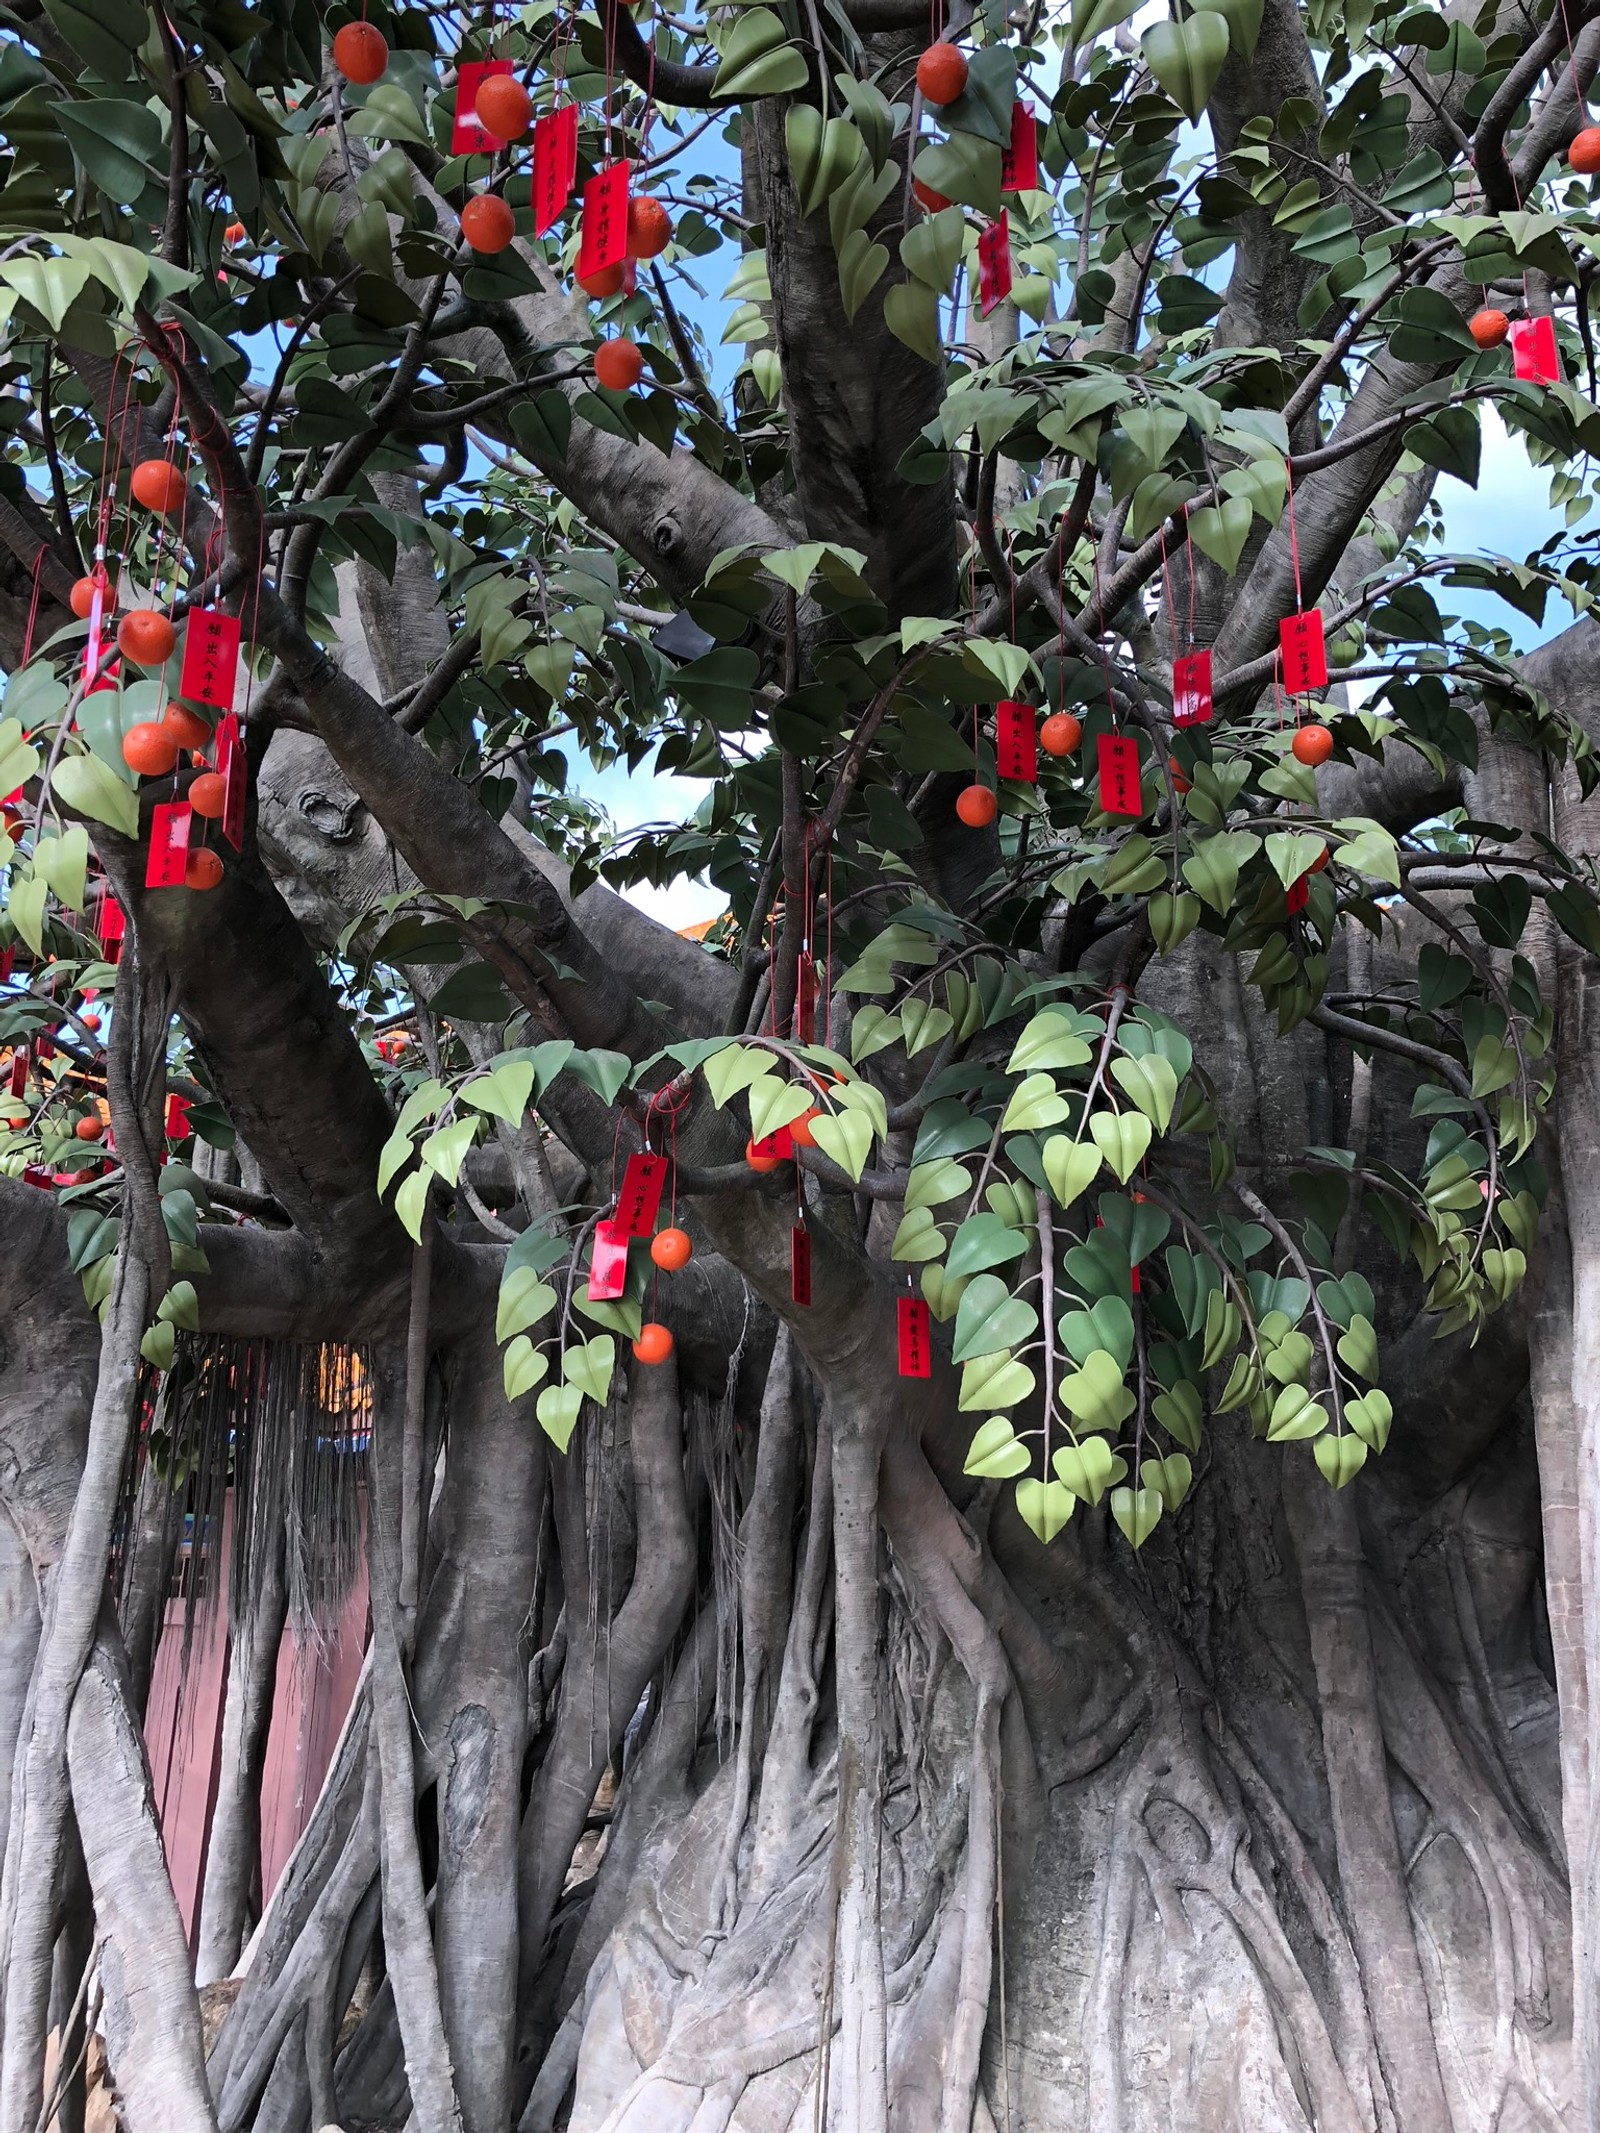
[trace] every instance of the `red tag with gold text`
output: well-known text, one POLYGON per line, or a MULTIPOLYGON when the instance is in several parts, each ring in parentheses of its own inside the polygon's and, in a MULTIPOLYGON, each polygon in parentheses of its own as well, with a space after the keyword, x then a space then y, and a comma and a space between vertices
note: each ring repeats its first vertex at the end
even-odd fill
POLYGON ((1212 656, 1209 649, 1201 649, 1176 659, 1173 666, 1173 717, 1176 726, 1210 721, 1213 715, 1212 656))
POLYGON ((1010 146, 1002 155, 1001 186, 1004 191, 1021 191, 1038 189, 1037 121, 1034 113, 1028 105, 1019 100, 1012 105, 1010 146))
POLYGON ((533 129, 532 203, 535 235, 542 235, 553 226, 566 207, 575 178, 578 131, 576 104, 566 104, 538 118, 533 129))
POLYGON ((612 1227, 623 1237, 642 1236, 653 1230, 668 1170, 667 1157, 653 1153, 636 1153, 627 1158, 616 1210, 611 1218, 612 1227))
POLYGON ((1139 816, 1143 811, 1137 744, 1131 737, 1102 733, 1097 742, 1099 805, 1105 813, 1139 816))
POLYGON ((1010 295, 1012 284, 1012 266, 1007 213, 1003 208, 998 218, 980 233, 977 245, 979 268, 979 316, 985 317, 1010 295))
POLYGON ((186 625, 179 694, 189 701, 225 711, 232 708, 235 690, 237 659, 240 641, 240 620, 217 610, 192 610, 186 625))
POLYGON ((999 703, 996 716, 996 749, 997 775, 1003 780, 1014 780, 1032 784, 1037 782, 1037 721, 1034 707, 1025 703, 1007 700, 999 703))
POLYGON ((627 237, 629 164, 620 160, 595 175, 583 189, 579 250, 575 268, 575 275, 582 280, 622 261, 626 255, 627 237))
POLYGON ((799 1305, 809 1306, 811 1302, 811 1242, 808 1229, 802 1224, 795 1224, 791 1230, 791 1300, 799 1305))
POLYGON ((1514 375, 1518 378, 1541 383, 1560 382, 1561 370, 1553 320, 1547 317, 1512 322, 1509 329, 1514 375))
POLYGON ((899 1376, 926 1379, 931 1373, 929 1334, 929 1307, 924 1300, 902 1296, 897 1302, 898 1370, 899 1376))
POLYGON ((184 882, 189 850, 192 811, 187 802, 159 803, 153 811, 144 887, 151 888, 181 886, 184 882))
POLYGON ((475 114, 478 93, 484 81, 492 76, 512 74, 513 62, 509 60, 462 62, 459 67, 450 146, 452 154, 493 154, 503 145, 477 123, 475 114))
POLYGON ((601 1220, 595 1228, 586 1296, 589 1301, 611 1301, 621 1297, 624 1292, 628 1260, 628 1239, 611 1221, 601 1220))
POLYGON ((1319 690, 1328 684, 1322 615, 1319 609, 1284 617, 1280 623, 1280 646, 1284 687, 1291 695, 1319 690))
POLYGON ((247 758, 237 718, 230 711, 219 723, 214 742, 216 768, 224 783, 224 802, 221 826, 224 835, 236 851, 243 847, 247 758))

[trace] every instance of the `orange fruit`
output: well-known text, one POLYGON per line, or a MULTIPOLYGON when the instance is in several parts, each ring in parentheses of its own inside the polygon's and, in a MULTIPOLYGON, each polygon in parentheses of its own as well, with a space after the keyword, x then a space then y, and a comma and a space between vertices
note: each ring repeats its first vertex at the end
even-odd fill
POLYGON ((225 782, 220 774, 206 771, 192 781, 186 796, 189 804, 196 814, 207 820, 220 820, 224 811, 226 791, 225 782))
POLYGON ((632 1344, 635 1358, 642 1364, 655 1365, 666 1361, 673 1351, 673 1339, 669 1330, 661 1323, 647 1322, 642 1325, 640 1335, 632 1344))
POLYGON ((218 853, 206 847, 200 847, 190 852, 185 871, 184 886, 190 890, 207 891, 217 886, 223 878, 223 863, 218 853))
POLYGON ((1329 851, 1325 844, 1320 850, 1318 855, 1305 870, 1308 875, 1319 873, 1325 869, 1329 860, 1329 851))
POLYGON ((1168 756, 1168 769, 1171 775, 1174 791, 1180 795, 1188 793, 1192 788, 1191 782, 1184 772, 1181 764, 1175 756, 1168 756))
POLYGON ((159 777, 169 776, 176 766, 179 752, 178 744, 161 723, 146 720, 132 726, 123 737, 122 748, 125 763, 140 776, 159 777))
POLYGON ((964 92, 968 75, 968 61, 955 46, 947 41, 940 41, 927 48, 919 58, 916 69, 916 84, 925 102, 938 106, 945 106, 955 101, 964 92))
POLYGON ((597 383, 610 390, 621 392, 631 389, 638 381, 643 371, 643 358, 637 346, 624 336, 602 342, 595 354, 593 367, 597 383))
POLYGON ((483 79, 478 92, 474 114, 479 127, 498 141, 507 143, 520 139, 528 130, 532 117, 531 99, 527 90, 514 74, 496 74, 483 79))
POLYGON ((460 226, 462 235, 474 251, 485 255, 499 253, 511 243, 514 232, 514 218, 509 204, 498 194, 486 193, 476 196, 467 202, 461 213, 460 226))
POLYGON ((959 818, 967 826, 975 828, 986 826, 994 821, 997 811, 996 796, 990 789, 975 783, 961 792, 956 801, 956 811, 959 818))
POLYGON ((165 459, 150 458, 135 466, 130 481, 132 497, 145 508, 162 515, 169 515, 182 507, 186 493, 186 483, 180 471, 165 459))
POLYGON ((640 196, 629 201, 627 225, 627 244, 629 254, 636 259, 651 259, 663 252, 672 239, 673 228, 669 213, 662 203, 650 196, 640 196))
POLYGON ((1327 761, 1333 751, 1333 738, 1327 727, 1313 722, 1299 728, 1292 743, 1292 752, 1297 761, 1308 767, 1316 767, 1327 761))
POLYGON ((757 1154, 755 1140, 749 1140, 746 1145, 745 1161, 752 1170, 763 1174, 771 1172, 778 1168, 782 1159, 776 1156, 757 1154))
POLYGON ((180 748, 193 752, 202 750, 209 745, 212 737, 211 727, 201 715, 186 706, 174 702, 167 705, 160 722, 172 736, 180 748))
POLYGON ((1583 129, 1574 137, 1567 151, 1567 162, 1574 172, 1584 175, 1600 174, 1600 127, 1591 126, 1583 129))
POLYGON ((375 25, 362 21, 347 24, 338 31, 332 40, 332 54, 335 66, 346 81, 363 86, 376 82, 386 70, 389 49, 386 40, 375 25))
POLYGON ((1468 330, 1479 349, 1490 350, 1503 345, 1508 337, 1510 321, 1505 313, 1496 309, 1482 309, 1468 321, 1468 330))
POLYGON ((247 234, 245 226, 241 221, 233 221, 226 226, 224 232, 224 243, 231 247, 243 242, 247 234))
POLYGON ((1039 743, 1045 753, 1053 757, 1063 757, 1072 753, 1077 747, 1081 738, 1081 722, 1070 713, 1058 712, 1044 720, 1039 732, 1039 743))
POLYGON ((92 575, 76 580, 72 588, 69 602, 72 612, 77 619, 87 620, 91 614, 95 585, 92 575))
POLYGON ((912 187, 914 198, 930 213, 937 213, 952 205, 950 199, 918 179, 914 178, 912 187))
POLYGON ((85 1142, 96 1142, 102 1137, 105 1130, 103 1121, 97 1116, 86 1116, 78 1119, 75 1124, 74 1131, 76 1138, 85 1142))
POLYGON ((789 1130, 793 1143, 798 1147, 809 1148, 815 1146, 811 1123, 818 1115, 818 1107, 814 1106, 789 1123, 789 1130))
POLYGON ((692 1242, 686 1232, 673 1226, 659 1232, 651 1241, 650 1256, 654 1264, 663 1271, 676 1272, 687 1264, 692 1255, 692 1242))
POLYGON ((141 666, 163 666, 172 656, 176 641, 173 626, 167 618, 151 610, 135 609, 125 616, 118 627, 117 640, 119 651, 133 664, 141 666))
POLYGON ((622 291, 625 279, 624 262, 618 262, 610 266, 598 270, 586 277, 577 276, 577 285, 593 300, 602 300, 622 291))

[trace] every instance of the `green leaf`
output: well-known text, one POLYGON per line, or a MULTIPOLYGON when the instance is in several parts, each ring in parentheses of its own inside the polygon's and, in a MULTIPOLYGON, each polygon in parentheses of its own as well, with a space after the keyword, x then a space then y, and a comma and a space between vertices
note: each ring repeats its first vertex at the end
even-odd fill
POLYGON ((851 1025, 851 1061, 856 1064, 878 1052, 888 1048, 901 1039, 903 1031, 900 1019, 874 1003, 857 1010, 851 1025))
POLYGON ((773 1074, 776 1068, 775 1055, 762 1049, 730 1044, 704 1061, 701 1070, 716 1108, 723 1109, 734 1095, 749 1088, 763 1076, 773 1074))
POLYGON ((930 1210, 924 1208, 908 1209, 897 1227, 890 1249, 890 1259, 905 1262, 919 1262, 942 1258, 946 1248, 946 1239, 938 1227, 930 1210))
POLYGON ((1054 1135, 1043 1144, 1041 1158, 1048 1186, 1057 1203, 1064 1208, 1070 1207, 1088 1187, 1100 1169, 1101 1157, 1100 1147, 1073 1141, 1064 1135, 1054 1135))
POLYGON ((60 101, 51 106, 53 118, 69 142, 79 163, 106 198, 120 206, 134 206, 148 184, 165 176, 161 123, 149 106, 122 99, 97 96, 81 101, 60 101))
POLYGON ((541 1426, 560 1451, 565 1453, 580 1413, 582 1394, 576 1385, 552 1386, 540 1392, 536 1406, 536 1415, 541 1426))
POLYGON ((806 1084, 784 1082, 773 1076, 759 1079, 747 1090, 752 1139, 763 1140, 814 1107, 814 1094, 806 1084))
POLYGON ((617 1094, 632 1069, 632 1062, 626 1054, 602 1049, 574 1050, 566 1066, 575 1078, 599 1095, 607 1106, 615 1102, 617 1094))
POLYGON ((946 1262, 951 1276, 971 1274, 1023 1256, 1029 1241, 1020 1231, 1002 1222, 993 1212, 982 1212, 968 1217, 955 1232, 946 1262))
POLYGON ((1073 1513, 1076 1499, 1060 1482, 1030 1479, 1017 1482, 1015 1494, 1018 1513, 1042 1544, 1048 1545, 1067 1523, 1073 1513))
POLYGON ((1186 21, 1157 22, 1142 35, 1141 44, 1145 59, 1160 86, 1192 121, 1199 121, 1229 53, 1229 24, 1219 14, 1209 11, 1193 15, 1186 21))
POLYGON ((1118 27, 1134 13, 1138 0, 1073 0, 1070 28, 1070 42, 1072 46, 1080 46, 1107 31, 1118 27))
POLYGON ((419 1151, 421 1162, 452 1186, 457 1183, 461 1166, 467 1151, 477 1137, 479 1122, 475 1117, 454 1122, 430 1135, 421 1145, 419 1151))
POLYGON ((769 9, 756 7, 745 10, 722 47, 720 62, 712 86, 712 95, 719 101, 794 93, 805 86, 808 76, 806 63, 800 52, 789 45, 788 34, 780 17, 769 9))
POLYGON ((963 1470, 966 1474, 982 1478, 1008 1479, 1026 1472, 1031 1462, 1029 1450, 1016 1436, 1010 1420, 1004 1416, 994 1416, 980 1426, 971 1443, 963 1470))
POLYGON ((995 144, 966 133, 959 133, 925 145, 915 157, 912 173, 925 185, 952 201, 973 207, 993 219, 1001 211, 1001 149, 995 144))
POLYGON ((970 1285, 968 1277, 951 1278, 941 1264, 931 1263, 923 1266, 920 1282, 923 1295, 935 1319, 941 1323, 947 1323, 955 1314, 966 1288, 970 1285))
POLYGON ((479 1110, 500 1118, 514 1127, 521 1121, 533 1091, 535 1071, 531 1061, 510 1061, 497 1066, 486 1075, 467 1082, 460 1091, 461 1099, 479 1110))
POLYGON ((909 1173, 903 1205, 906 1212, 941 1205, 970 1192, 972 1183, 970 1173, 961 1165, 944 1157, 915 1165, 909 1173))
POLYGON ((1147 1153, 1152 1139, 1151 1121, 1141 1113, 1123 1113, 1119 1115, 1099 1112, 1090 1118, 1090 1134, 1106 1163, 1121 1183, 1127 1183, 1147 1153))
POLYGON ((1333 1488, 1342 1489, 1362 1469, 1368 1454, 1368 1447, 1360 1437, 1352 1434, 1325 1434, 1317 1439, 1313 1446, 1313 1455, 1322 1474, 1333 1488))
POLYGON ((1218 1289, 1212 1291, 1208 1298, 1203 1330, 1202 1353, 1202 1368, 1214 1368, 1236 1344, 1242 1330, 1242 1320, 1237 1306, 1218 1289))
POLYGON ((820 1114, 810 1123, 813 1143, 837 1163, 855 1182, 859 1182, 865 1168, 874 1135, 871 1121, 859 1111, 845 1111, 832 1114, 820 1114))
POLYGON ((1136 1397, 1123 1383, 1123 1372, 1114 1355, 1104 1350, 1091 1351, 1079 1371, 1066 1375, 1059 1388, 1062 1403, 1080 1425, 1088 1430, 1113 1430, 1136 1408, 1136 1397))
POLYGON ((1176 1513, 1187 1496, 1193 1477, 1191 1462, 1183 1452, 1177 1452, 1160 1459, 1146 1459, 1140 1465, 1140 1477, 1144 1490, 1156 1493, 1169 1513, 1176 1513))
POLYGON ((1078 1444, 1059 1447, 1052 1455, 1052 1464, 1061 1483, 1074 1497, 1097 1507, 1107 1490, 1123 1478, 1127 1471, 1126 1463, 1103 1436, 1091 1435, 1078 1444))
MULTIPOLYGON (((136 795, 98 755, 64 755, 51 770, 51 791, 61 803, 89 819, 106 824, 131 841, 139 836, 139 809, 136 795)), ((0 765, 0 789, 12 789, 4 784, 6 766, 0 765)))
POLYGON ((159 1321, 148 1328, 140 1341, 140 1355, 163 1373, 171 1368, 175 1349, 175 1329, 169 1321, 159 1321))
POLYGON ((841 298, 846 317, 853 320, 864 302, 889 265, 889 252, 885 246, 870 239, 864 230, 856 229, 847 234, 839 253, 838 269, 841 298))
POLYGON ((1396 842, 1391 833, 1374 824, 1332 849, 1334 864, 1347 871, 1381 880, 1398 889, 1400 877, 1396 842))
POLYGON ((1253 56, 1261 28, 1264 11, 1264 0, 1197 0, 1197 5, 1221 14, 1227 23, 1232 49, 1242 59, 1247 61, 1253 56))
POLYGON ((562 1357, 563 1376, 568 1383, 601 1405, 606 1401, 615 1362, 615 1342, 611 1335, 603 1334, 583 1345, 567 1348, 562 1357))
POLYGON ((1168 1390, 1157 1395, 1152 1402, 1152 1413, 1165 1429, 1190 1451, 1198 1450, 1201 1438, 1203 1415, 1200 1389, 1188 1380, 1181 1380, 1168 1390))
POLYGON ((1006 1283, 994 1274, 980 1273, 968 1283, 957 1309, 951 1360, 958 1362, 1018 1346, 1038 1329, 1038 1315, 1031 1305, 1011 1293, 1006 1283))
POLYGON ((1356 1374, 1370 1381, 1378 1375, 1378 1348, 1375 1329, 1367 1317, 1358 1313, 1351 1320, 1349 1329, 1336 1343, 1338 1357, 1356 1374))
POLYGON ((1065 1313, 1060 1322, 1059 1331, 1067 1351, 1077 1363, 1084 1364, 1096 1350, 1104 1350, 1112 1356, 1120 1371, 1125 1371, 1133 1354, 1135 1331, 1131 1308, 1121 1297, 1101 1297, 1088 1308, 1065 1313))
POLYGON ((948 293, 955 270, 961 259, 966 235, 965 219, 959 208, 951 206, 927 217, 904 234, 900 243, 901 258, 911 274, 937 296, 948 293))
POLYGON ((496 1340, 502 1342, 536 1324, 554 1309, 559 1299, 556 1291, 543 1281, 533 1267, 506 1268, 503 1273, 497 1303, 496 1340))
MULTIPOLYGON (((1112 1491, 1111 1508, 1113 1518, 1130 1545, 1137 1550, 1149 1536, 1159 1522, 1164 1510, 1163 1498, 1154 1488, 1142 1487, 1136 1491, 1123 1487, 1112 1491)), ((1191 20, 1205 20, 1201 17, 1191 20)))
POLYGON ((885 324, 895 337, 929 364, 937 367, 942 363, 943 353, 937 296, 931 289, 908 282, 893 284, 885 293, 883 307, 885 324))
POLYGON ((403 1226, 414 1242, 420 1242, 422 1223, 431 1181, 428 1171, 419 1167, 405 1179, 396 1191, 394 1204, 396 1213, 403 1226))
POLYGON ((1078 1033, 1072 1016, 1057 1009, 1047 1009, 1034 1017, 1024 1028, 1007 1063, 1007 1073, 1032 1073, 1038 1070, 1066 1069, 1087 1063, 1092 1055, 1089 1047, 1078 1033))
POLYGON ((1033 1371, 1013 1358, 1007 1350, 996 1353, 971 1357, 964 1363, 959 1407, 964 1413, 986 1407, 1000 1408, 1014 1406, 1032 1395, 1036 1382, 1033 1371))
POLYGON ((1028 1075, 1012 1094, 1001 1120, 1002 1132, 1033 1132, 1059 1123, 1069 1115, 1071 1105, 1059 1093, 1051 1076, 1045 1073, 1028 1075))
POLYGON ((1110 1072, 1117 1084, 1159 1132, 1164 1134, 1170 1125, 1178 1091, 1178 1078, 1171 1063, 1158 1052, 1142 1057, 1117 1056, 1111 1063, 1110 1072))
POLYGON ((507 1400, 516 1400, 531 1391, 548 1374, 549 1360, 543 1351, 535 1347, 526 1334, 519 1333, 506 1348, 503 1358, 503 1381, 507 1400))
POLYGON ((1393 1417, 1392 1405, 1387 1395, 1380 1389, 1373 1388, 1360 1398, 1345 1403, 1344 1414, 1348 1425, 1370 1449, 1380 1453, 1386 1448, 1393 1417))
POLYGON ((1195 545, 1230 577, 1235 573, 1252 529, 1254 510, 1249 497, 1229 496, 1218 505, 1204 507, 1190 515, 1187 522, 1189 533, 1195 545))
POLYGON ((1267 1431, 1268 1441, 1299 1441, 1313 1438, 1326 1429, 1328 1422, 1326 1411, 1310 1398, 1303 1385, 1289 1384, 1280 1391, 1273 1403, 1267 1431))
POLYGON ((157 1318, 177 1328, 194 1332, 201 1330, 197 1295, 193 1283, 187 1280, 174 1282, 158 1306, 157 1318))

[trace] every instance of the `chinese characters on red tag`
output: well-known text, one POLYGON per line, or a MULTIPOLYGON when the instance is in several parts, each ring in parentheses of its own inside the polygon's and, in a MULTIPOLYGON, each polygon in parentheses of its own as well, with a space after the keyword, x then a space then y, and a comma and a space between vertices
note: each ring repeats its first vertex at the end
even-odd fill
POLYGON ((168 802, 157 805, 153 811, 144 887, 155 888, 183 885, 188 859, 192 812, 187 802, 168 802))
POLYGON ((451 139, 451 154, 493 154, 502 144, 476 121, 476 101, 483 82, 492 76, 512 74, 514 65, 509 59, 459 63, 451 139))
POLYGON ((1010 146, 1002 155, 1001 186, 1004 191, 1022 191, 1038 189, 1037 120, 1031 108, 1019 100, 1012 105, 1010 146))
POLYGON ((1099 805, 1105 813, 1138 816, 1143 813, 1137 744, 1131 737, 1102 734, 1097 743, 1099 805))
POLYGON ((620 1298, 624 1291, 628 1261, 628 1236, 611 1220, 601 1220, 595 1227, 586 1297, 590 1301, 611 1301, 620 1298))
POLYGON ((235 692, 237 660, 240 642, 239 619, 217 610, 198 610, 191 612, 186 625, 179 693, 185 700, 225 711, 231 710, 235 692))
POLYGON ((1280 622, 1280 646, 1284 688, 1292 695, 1318 690, 1328 685, 1322 614, 1318 609, 1282 618, 1280 622))
POLYGON ((1514 375, 1518 378, 1541 383, 1560 383, 1561 371, 1553 320, 1547 317, 1512 322, 1509 329, 1514 375))
POLYGON ((578 129, 576 104, 567 104, 539 118, 533 126, 532 198, 535 235, 542 235, 555 224, 567 204, 575 178, 578 129))
POLYGON ((980 233, 977 245, 979 268, 979 315, 985 317, 1010 295, 1012 284, 1012 267, 1007 213, 1003 208, 998 218, 980 233))
POLYGON ((929 1338, 929 1308, 926 1302, 912 1297, 901 1297, 897 1302, 898 1373, 902 1377, 927 1379, 931 1373, 929 1338))
POLYGON ((614 1229, 624 1237, 643 1236, 654 1228, 668 1169, 667 1158, 653 1153, 640 1153, 628 1156, 617 1207, 611 1219, 614 1229))
POLYGON ((1210 721, 1213 715, 1212 656, 1209 649, 1201 649, 1176 659, 1173 665, 1173 724, 1180 726, 1210 721))
POLYGON ((579 249, 575 271, 579 281, 623 261, 626 253, 627 236, 629 164, 622 160, 599 172, 583 188, 579 249))
POLYGON ((997 773, 1000 778, 1032 783, 1037 782, 1037 722, 1034 707, 1023 702, 1003 701, 997 706, 996 727, 996 753, 997 773))

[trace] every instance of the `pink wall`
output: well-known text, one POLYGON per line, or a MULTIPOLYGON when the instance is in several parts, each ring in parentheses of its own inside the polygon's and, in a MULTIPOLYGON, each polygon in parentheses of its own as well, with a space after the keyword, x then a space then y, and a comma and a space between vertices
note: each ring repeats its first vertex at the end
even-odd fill
MULTIPOLYGON (((144 1732, 170 1873, 192 1947, 220 1746, 228 1656, 227 1570, 230 1554, 232 1495, 228 1493, 219 1563, 222 1587, 208 1621, 197 1623, 187 1670, 182 1669, 184 1602, 170 1601, 153 1674, 144 1732)), ((363 1559, 337 1626, 321 1641, 298 1646, 287 1633, 281 1648, 262 1790, 262 1888, 269 1896, 317 1798, 360 1674, 367 1629, 367 1584, 363 1559)))

